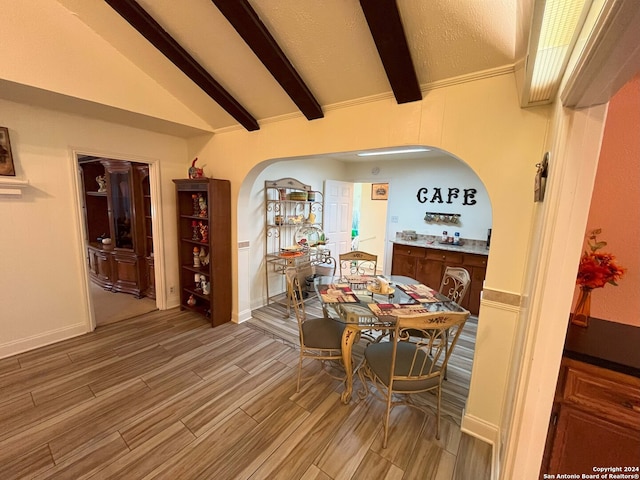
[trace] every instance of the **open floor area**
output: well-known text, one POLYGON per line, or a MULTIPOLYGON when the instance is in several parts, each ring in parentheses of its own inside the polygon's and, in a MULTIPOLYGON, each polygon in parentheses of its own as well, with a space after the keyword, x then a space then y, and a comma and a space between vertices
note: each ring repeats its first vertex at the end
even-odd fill
POLYGON ((302 391, 295 393, 298 353, 292 343, 262 332, 250 323, 240 324, 228 323, 213 329, 203 317, 177 309, 154 312, 98 328, 94 332, 49 346, 0 360, 0 479, 32 478, 99 479, 114 478, 143 479, 277 479, 476 479, 490 479, 491 446, 462 433, 451 415, 443 415, 440 441, 434 438, 435 417, 405 408, 394 409, 388 449, 381 449, 383 403, 371 397, 345 405, 340 402, 341 383, 327 376, 313 360, 305 364, 302 391))

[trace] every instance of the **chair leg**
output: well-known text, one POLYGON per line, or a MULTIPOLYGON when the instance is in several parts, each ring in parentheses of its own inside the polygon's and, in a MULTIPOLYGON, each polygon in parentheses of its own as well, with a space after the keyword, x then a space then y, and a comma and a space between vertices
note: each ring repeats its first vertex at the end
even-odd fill
POLYGON ((297 382, 297 387, 296 392, 299 392, 300 388, 301 377, 303 358, 302 350, 301 348, 300 352, 298 369, 297 382))
POLYGON ((390 415, 392 398, 392 394, 391 391, 388 391, 387 400, 386 410, 384 422, 384 427, 383 448, 387 448, 388 435, 390 415))
POLYGON ((437 400, 437 410, 436 431, 436 439, 439 440, 440 438, 440 427, 441 405, 441 387, 438 387, 437 400))
MULTIPOLYGON (((445 357, 446 358, 448 351, 449 335, 449 331, 448 328, 445 332, 445 357)), ((444 380, 447 380, 447 369, 448 365, 446 365, 444 371, 444 380)))

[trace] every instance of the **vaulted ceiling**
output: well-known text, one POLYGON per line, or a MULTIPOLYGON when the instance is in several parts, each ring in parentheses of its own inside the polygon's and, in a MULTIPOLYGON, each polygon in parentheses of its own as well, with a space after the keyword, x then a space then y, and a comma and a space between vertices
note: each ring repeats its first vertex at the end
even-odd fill
POLYGON ((310 121, 319 121, 329 109, 373 99, 389 98, 400 104, 420 100, 430 88, 512 70, 514 65, 524 55, 516 53, 517 26, 528 23, 519 18, 526 0, 181 0, 56 0, 62 5, 203 120, 214 130, 241 125, 248 130, 259 129, 261 123, 288 116, 304 116, 310 121))

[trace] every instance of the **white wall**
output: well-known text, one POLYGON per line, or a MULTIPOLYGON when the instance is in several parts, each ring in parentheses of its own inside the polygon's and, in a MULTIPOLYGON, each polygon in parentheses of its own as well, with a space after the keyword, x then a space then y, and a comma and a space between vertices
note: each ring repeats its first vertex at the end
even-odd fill
MULTIPOLYGON (((456 158, 443 156, 435 159, 404 161, 372 161, 349 163, 319 157, 279 161, 271 164, 257 176, 252 187, 247 211, 252 229, 251 238, 247 238, 251 245, 250 264, 257 267, 251 274, 251 309, 258 308, 266 303, 266 284, 264 253, 264 181, 290 176, 311 185, 313 190, 321 190, 324 179, 344 181, 374 177, 377 182, 389 182, 389 201, 370 200, 371 183, 364 183, 360 207, 364 217, 360 220, 365 228, 361 233, 361 238, 368 239, 360 245, 361 249, 379 254, 379 269, 390 272, 390 243, 395 237, 396 231, 412 229, 425 234, 441 234, 444 227, 454 232, 452 227, 426 223, 424 219, 425 210, 462 213, 461 222, 454 230, 461 232, 462 238, 485 239, 487 230, 491 225, 491 206, 486 189, 473 170, 456 158), (453 204, 444 206, 420 203, 416 195, 419 188, 427 187, 431 193, 434 186, 443 187, 443 195, 448 187, 459 187, 461 191, 459 199, 453 199, 453 204), (474 188, 478 191, 475 196, 476 204, 471 206, 462 205, 463 188, 474 188), (379 174, 373 177, 371 172, 372 164, 380 168, 379 174), (395 216, 399 219, 398 223, 389 223, 388 219, 395 216)), ((284 291, 284 282, 276 275, 271 275, 270 294, 284 291)))
MULTIPOLYGON (((166 248, 165 265, 168 273, 162 284, 177 285, 177 255, 175 247, 175 203, 171 178, 187 176, 186 141, 177 138, 0 100, 0 125, 8 127, 17 176, 30 181, 20 197, 0 196, 0 218, 3 224, 0 233, 0 358, 88 331, 90 327, 84 260, 85 256, 76 186, 76 164, 73 151, 102 154, 118 158, 157 163, 159 168, 162 208, 157 222, 162 225, 162 240, 166 248)), ((168 305, 177 305, 178 297, 167 299, 168 305)))
MULTIPOLYGON (((281 178, 291 177, 311 186, 312 190, 323 192, 323 183, 326 178, 338 178, 344 176, 344 168, 340 161, 330 160, 314 161, 314 159, 305 159, 303 160, 288 160, 271 162, 266 168, 257 174, 250 188, 249 200, 246 210, 247 215, 248 236, 243 239, 250 241, 250 257, 249 261, 252 268, 249 279, 251 304, 251 309, 259 308, 266 303, 266 267, 264 259, 265 251, 265 217, 264 186, 265 180, 277 180, 281 178)), ((270 294, 283 292, 285 288, 283 275, 274 274, 270 269, 270 294)))

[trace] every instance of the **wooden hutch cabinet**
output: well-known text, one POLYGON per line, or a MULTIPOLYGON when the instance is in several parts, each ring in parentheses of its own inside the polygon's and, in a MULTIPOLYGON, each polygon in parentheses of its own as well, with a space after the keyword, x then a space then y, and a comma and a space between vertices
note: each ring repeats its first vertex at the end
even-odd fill
POLYGON ((90 277, 93 282, 111 291, 128 293, 140 297, 147 295, 155 298, 155 290, 149 286, 154 284, 153 277, 153 242, 151 226, 151 215, 148 165, 131 162, 91 157, 79 159, 80 172, 83 185, 85 222, 88 244, 87 248, 90 277), (107 237, 112 243, 106 244, 101 241, 107 237))
POLYGON ((177 208, 178 239, 178 250, 180 274, 180 308, 190 310, 210 318, 213 328, 231 320, 231 210, 230 181, 210 178, 198 178, 196 179, 175 179, 177 208))

